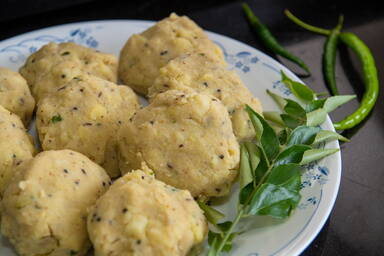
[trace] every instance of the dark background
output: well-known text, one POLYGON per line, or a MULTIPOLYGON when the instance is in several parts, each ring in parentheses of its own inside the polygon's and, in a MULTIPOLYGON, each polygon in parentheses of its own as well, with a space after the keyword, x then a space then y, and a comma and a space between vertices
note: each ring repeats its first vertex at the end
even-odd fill
MULTIPOLYGON (((380 93, 377 104, 369 120, 358 130, 349 132, 349 136, 355 132, 351 142, 342 146, 343 170, 341 185, 336 204, 328 221, 317 237, 310 246, 302 255, 307 256, 333 256, 337 255, 372 256, 384 255, 384 151, 382 146, 384 142, 384 117, 383 94, 380 93)), ((130 1, 116 0, 64 0, 60 1, 40 0, 31 1, 21 0, 3 0, 0 10, 0 40, 36 29, 54 25, 80 21, 103 19, 134 19, 157 20, 164 18, 172 11, 189 16, 205 29, 228 36, 265 51, 245 21, 238 1, 213 0, 193 1, 134 0, 130 1)), ((304 1, 261 0, 257 1, 247 1, 259 17, 271 30, 281 43, 305 61, 313 72, 311 77, 303 80, 318 92, 325 91, 321 68, 321 57, 324 38, 305 31, 292 24, 282 13, 285 7, 309 23, 328 28, 335 26, 339 13, 345 14, 345 30, 353 32, 363 39, 373 52, 379 72, 379 80, 384 82, 384 10, 379 1, 322 1, 310 0, 304 1)), ((337 81, 342 94, 357 94, 360 98, 365 88, 361 79, 359 61, 344 47, 340 47, 337 63, 337 81)), ((336 111, 332 116, 334 120, 338 120, 354 110, 359 105, 357 100, 336 111)), ((297 70, 295 66, 283 60, 278 59, 293 70, 297 70)))

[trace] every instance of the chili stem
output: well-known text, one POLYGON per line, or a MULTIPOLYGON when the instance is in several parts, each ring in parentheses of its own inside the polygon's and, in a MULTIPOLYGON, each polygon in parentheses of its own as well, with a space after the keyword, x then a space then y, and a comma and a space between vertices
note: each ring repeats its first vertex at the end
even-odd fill
POLYGON ((313 26, 309 24, 302 21, 291 13, 289 10, 285 9, 284 12, 285 15, 293 22, 299 26, 309 31, 327 36, 331 34, 331 31, 327 29, 324 29, 319 27, 313 26))

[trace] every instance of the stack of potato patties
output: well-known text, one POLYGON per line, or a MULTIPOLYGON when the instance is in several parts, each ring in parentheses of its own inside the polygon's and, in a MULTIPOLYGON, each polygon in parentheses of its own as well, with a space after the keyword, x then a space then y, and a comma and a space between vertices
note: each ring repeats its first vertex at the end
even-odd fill
POLYGON ((207 221, 195 200, 227 195, 238 174, 239 156, 239 143, 254 136, 252 125, 244 108, 246 103, 261 114, 261 104, 249 91, 235 72, 228 69, 221 49, 189 18, 172 15, 141 33, 131 36, 121 51, 119 61, 112 55, 100 52, 72 43, 49 43, 30 56, 18 73, 0 68, 0 88, 18 88, 18 92, 1 98, 4 90, 0 90, 0 111, 0 162, 1 232, 8 238, 20 255, 85 255, 93 244, 96 256, 153 256, 185 256, 205 239, 207 232, 207 221), (42 152, 36 155, 33 144, 17 114, 28 125, 35 105, 33 99, 37 100, 36 124, 42 152), (150 104, 142 108, 135 92, 147 98, 150 104), (12 76, 13 87, 1 80, 3 75, 12 76), (18 102, 9 100, 17 97, 18 102), (118 85, 119 80, 125 85, 118 85))

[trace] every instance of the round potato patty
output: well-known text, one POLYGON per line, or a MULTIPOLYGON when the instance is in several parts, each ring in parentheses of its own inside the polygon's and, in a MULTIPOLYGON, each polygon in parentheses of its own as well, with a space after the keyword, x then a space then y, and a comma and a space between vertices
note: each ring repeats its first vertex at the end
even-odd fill
POLYGON ((19 116, 23 122, 26 127, 31 120, 32 116, 35 106, 35 101, 31 94, 30 90, 25 79, 18 73, 8 69, 0 67, 0 105, 19 116))
POLYGON ((138 170, 129 173, 115 181, 108 191, 99 199, 88 215, 88 231, 95 250, 95 255, 102 256, 185 256, 193 246, 202 242, 207 232, 207 224, 203 213, 188 191, 177 189, 155 179, 150 170, 144 167, 144 171, 138 170))
POLYGON ((227 69, 227 67, 216 62, 209 56, 197 53, 180 56, 172 60, 160 69, 159 75, 156 79, 153 86, 149 90, 150 98, 157 94, 157 93, 172 89, 181 90, 186 87, 190 88, 198 92, 214 96, 220 100, 226 107, 230 115, 234 132, 239 141, 250 139, 255 135, 253 127, 244 106, 248 105, 259 113, 263 113, 260 101, 254 97, 235 72, 227 69))
POLYGON ((179 16, 173 13, 169 17, 162 20, 140 34, 135 34, 129 38, 120 53, 118 74, 120 79, 126 84, 142 95, 146 95, 154 80, 157 76, 160 68, 166 64, 170 60, 183 54, 194 52, 210 55, 218 62, 225 63, 221 49, 211 41, 200 27, 186 16, 179 16))
POLYGON ((21 164, 18 168, 15 177, 6 190, 1 205, 2 209, 1 230, 2 234, 9 238, 19 255, 28 256, 73 255, 80 256, 85 255, 91 245, 89 241, 86 226, 87 208, 93 205, 98 197, 102 195, 108 188, 110 184, 110 178, 102 168, 80 153, 68 150, 48 151, 40 153, 34 158, 21 164))
POLYGON ((116 149, 116 135, 119 128, 122 124, 127 123, 129 119, 139 106, 138 99, 134 92, 128 86, 120 86, 102 79, 93 76, 83 75, 73 79, 50 95, 39 102, 37 112, 37 129, 43 150, 71 149, 82 153, 97 163, 103 166, 111 177, 115 177, 120 175, 116 149))
POLYGON ((74 78, 84 73, 96 76, 112 82, 117 82, 117 58, 113 55, 99 52, 95 50, 70 42, 57 44, 51 42, 40 49, 36 52, 29 56, 25 64, 20 69, 21 75, 26 79, 34 97, 38 101, 50 93, 55 91, 64 84, 74 78))
POLYGON ((215 97, 196 93, 192 91, 188 93, 173 90, 169 90, 156 96, 148 106, 136 112, 130 121, 119 130, 119 160, 120 168, 123 174, 136 169, 140 168, 142 162, 146 163, 155 173, 156 178, 177 188, 189 190, 193 196, 221 196, 228 193, 232 183, 237 175, 237 168, 239 161, 239 145, 233 133, 230 119, 227 111, 223 104, 215 97))
POLYGON ((32 158, 34 154, 35 150, 33 143, 31 138, 24 127, 19 117, 0 106, 0 199, 2 198, 3 192, 11 179, 14 175, 15 171, 15 168, 25 161, 32 158))

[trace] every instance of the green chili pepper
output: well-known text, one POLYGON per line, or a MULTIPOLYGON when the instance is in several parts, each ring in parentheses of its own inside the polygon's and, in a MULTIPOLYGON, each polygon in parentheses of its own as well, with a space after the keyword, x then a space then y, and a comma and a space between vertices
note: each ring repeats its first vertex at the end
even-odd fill
POLYGON ((250 8, 246 3, 242 3, 242 7, 248 21, 258 35, 264 46, 274 53, 283 57, 297 64, 302 68, 310 75, 310 72, 308 67, 301 59, 289 52, 282 46, 279 43, 269 30, 266 25, 263 24, 254 14, 250 8))
MULTIPOLYGON (((341 41, 355 52, 362 63, 364 80, 365 90, 360 106, 355 112, 348 116, 343 120, 334 124, 334 128, 338 130, 344 130, 352 128, 358 125, 366 118, 373 108, 377 99, 379 91, 379 85, 377 71, 373 56, 370 50, 362 40, 353 33, 342 32, 338 35, 341 41)), ((324 35, 331 36, 332 31, 310 25, 300 20, 287 10, 285 10, 285 13, 288 18, 301 27, 310 31, 324 35)))
POLYGON ((341 15, 339 19, 338 25, 332 30, 326 41, 324 45, 323 64, 323 73, 325 81, 329 88, 333 96, 334 95, 338 95, 338 89, 337 89, 335 73, 336 54, 340 31, 342 27, 343 20, 343 16, 341 15))
POLYGON ((357 55, 360 60, 362 64, 365 87, 365 92, 362 99, 360 106, 356 111, 347 117, 343 120, 334 124, 335 129, 340 130, 349 129, 355 126, 361 122, 366 118, 373 108, 376 102, 378 95, 379 89, 379 85, 377 71, 374 59, 372 54, 370 50, 362 40, 353 33, 344 32, 340 34, 340 40, 354 51, 357 55))

